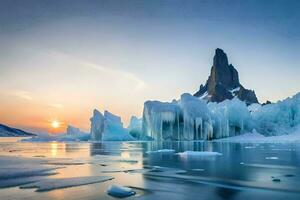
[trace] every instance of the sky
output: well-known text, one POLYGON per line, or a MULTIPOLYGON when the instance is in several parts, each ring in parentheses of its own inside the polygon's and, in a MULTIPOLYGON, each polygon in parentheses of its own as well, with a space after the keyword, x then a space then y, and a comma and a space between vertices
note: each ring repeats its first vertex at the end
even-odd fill
POLYGON ((227 53, 229 60, 239 72, 241 84, 246 88, 255 90, 260 102, 268 100, 275 102, 300 92, 299 76, 300 72, 299 54, 300 50, 300 1, 293 0, 151 0, 25 0, 0 0, 0 123, 20 128, 33 132, 47 132, 51 133, 64 132, 68 123, 89 132, 91 113, 96 108, 101 111, 107 110, 122 117, 125 127, 132 115, 141 116, 144 102, 150 100, 170 101, 179 98, 183 92, 195 93, 200 85, 206 81, 209 74, 215 48, 221 48, 227 53), (55 120, 60 123, 60 127, 55 129, 50 125, 55 120))

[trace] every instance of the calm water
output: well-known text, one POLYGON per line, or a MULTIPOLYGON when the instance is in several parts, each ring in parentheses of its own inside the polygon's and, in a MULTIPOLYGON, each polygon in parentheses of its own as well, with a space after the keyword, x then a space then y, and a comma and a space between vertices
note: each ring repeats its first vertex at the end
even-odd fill
MULTIPOLYGON (((16 169, 24 164, 38 166, 43 165, 64 167, 54 171, 57 173, 44 177, 48 179, 57 179, 73 177, 110 175, 115 178, 109 181, 36 193, 36 188, 22 189, 18 186, 4 188, 0 188, 0 200, 14 199, 115 199, 105 193, 107 189, 111 184, 117 184, 132 187, 138 194, 127 199, 203 199, 212 200, 225 199, 242 200, 271 198, 276 199, 300 199, 300 144, 296 143, 270 144, 265 144, 217 142, 123 142, 87 143, 29 143, 17 142, 13 139, 0 139, 0 169, 7 168, 7 163, 17 160, 21 160, 16 169), (223 156, 181 156, 176 153, 185 151, 209 151, 220 152, 223 156), (145 153, 149 151, 161 150, 159 149, 175 149, 175 154, 159 153, 145 153)), ((0 186, 4 179, 0 177, 0 186)))

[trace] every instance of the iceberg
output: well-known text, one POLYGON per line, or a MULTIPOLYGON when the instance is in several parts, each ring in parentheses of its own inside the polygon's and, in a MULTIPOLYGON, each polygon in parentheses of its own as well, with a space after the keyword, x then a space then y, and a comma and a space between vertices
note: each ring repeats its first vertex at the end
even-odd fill
POLYGON ((181 137, 180 122, 181 124, 182 119, 180 107, 176 101, 170 103, 166 102, 152 101, 147 101, 144 105, 142 126, 144 137, 150 137, 156 140, 173 140, 180 139, 181 137))
POLYGON ((104 112, 104 116, 102 113, 95 109, 93 112, 93 115, 91 119, 90 118, 91 124, 91 137, 92 141, 123 141, 134 140, 134 139, 129 133, 127 129, 123 128, 123 124, 120 117, 113 114, 107 111, 104 112))
POLYGON ((80 130, 81 129, 75 127, 71 125, 68 125, 67 129, 67 133, 65 134, 72 136, 78 136, 84 134, 88 134, 83 132, 80 130))
POLYGON ((127 128, 131 136, 132 136, 137 139, 141 139, 142 133, 142 118, 137 118, 136 116, 132 116, 130 120, 130 123, 128 127, 127 128))
POLYGON ((209 103, 190 94, 184 92, 179 101, 166 102, 152 101, 148 101, 144 103, 143 120, 142 125, 144 134, 157 140, 207 140, 220 138, 239 135, 252 130, 253 126, 250 113, 248 110, 246 103, 236 98, 230 100, 226 100, 220 103, 209 103))
POLYGON ((260 133, 264 135, 269 136, 282 135, 289 134, 295 131, 298 125, 300 125, 300 92, 291 98, 284 99, 285 100, 263 106, 257 111, 252 113, 252 117, 256 126, 256 130, 260 133))
POLYGON ((64 142, 72 142, 77 141, 75 142, 82 141, 86 141, 90 140, 90 134, 83 132, 78 128, 68 125, 67 130, 68 131, 64 134, 55 134, 57 135, 51 134, 39 134, 36 136, 31 138, 27 138, 20 141, 24 142, 49 142, 53 141, 64 142))

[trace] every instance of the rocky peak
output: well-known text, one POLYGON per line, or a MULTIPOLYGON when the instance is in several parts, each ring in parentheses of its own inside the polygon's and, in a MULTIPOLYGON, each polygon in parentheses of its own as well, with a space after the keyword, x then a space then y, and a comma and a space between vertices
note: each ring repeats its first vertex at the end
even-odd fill
POLYGON ((211 73, 205 85, 200 85, 200 90, 193 95, 213 102, 219 102, 223 101, 227 99, 231 99, 236 96, 241 100, 246 102, 247 104, 258 103, 258 101, 254 92, 246 89, 240 84, 238 72, 232 64, 229 64, 227 56, 225 52, 221 49, 217 48, 213 59, 213 65, 211 69, 211 73))

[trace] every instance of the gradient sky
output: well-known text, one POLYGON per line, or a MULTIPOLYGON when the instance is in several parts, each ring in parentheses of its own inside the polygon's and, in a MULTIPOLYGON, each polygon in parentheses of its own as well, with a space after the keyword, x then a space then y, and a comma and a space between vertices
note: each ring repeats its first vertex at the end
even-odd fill
POLYGON ((238 1, 214 0, 165 0, 161 1, 155 0, 97 0, 59 0, 0 0, 0 122, 34 132, 55 132, 50 128, 50 122, 56 119, 63 123, 59 132, 63 132, 67 124, 71 124, 88 132, 90 124, 89 119, 94 108, 102 111, 106 109, 121 116, 126 125, 132 115, 141 116, 144 101, 151 99, 167 101, 177 98, 184 92, 194 93, 198 89, 200 84, 205 82, 209 74, 215 47, 221 48, 227 53, 229 60, 239 71, 241 83, 247 88, 255 90, 260 102, 268 100, 275 101, 291 96, 300 91, 299 77, 300 71, 300 0, 243 0, 238 1))

